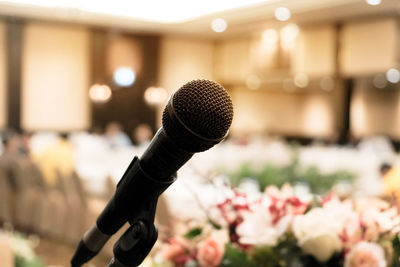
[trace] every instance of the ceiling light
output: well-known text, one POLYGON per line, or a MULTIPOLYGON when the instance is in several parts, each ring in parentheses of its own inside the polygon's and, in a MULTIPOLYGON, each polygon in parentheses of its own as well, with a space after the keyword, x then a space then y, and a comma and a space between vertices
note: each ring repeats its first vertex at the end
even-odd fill
POLYGON ((394 83, 398 83, 400 80, 400 71, 394 68, 392 68, 388 70, 386 74, 386 78, 389 82, 394 83))
POLYGON ((123 87, 127 87, 132 85, 135 81, 136 77, 135 72, 129 67, 120 67, 116 69, 113 75, 114 82, 119 86, 123 87))
POLYGON ((110 100, 112 95, 112 92, 109 86, 105 85, 94 84, 89 90, 89 96, 92 101, 96 103, 104 103, 110 100))
POLYGON ((285 7, 278 7, 275 11, 274 13, 277 20, 282 21, 286 21, 291 18, 291 13, 289 9, 285 7))
POLYGON ((219 18, 212 20, 211 26, 212 30, 219 33, 222 32, 224 32, 227 28, 227 23, 224 19, 220 18, 219 18))
POLYGON ((375 6, 375 5, 379 5, 381 2, 381 0, 365 0, 367 4, 375 6))

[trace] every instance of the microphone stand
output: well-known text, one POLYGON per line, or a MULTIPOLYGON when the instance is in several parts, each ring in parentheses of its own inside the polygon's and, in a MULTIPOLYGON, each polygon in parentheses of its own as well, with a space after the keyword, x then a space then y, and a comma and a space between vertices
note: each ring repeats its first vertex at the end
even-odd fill
MULTIPOLYGON (((119 239, 115 244, 113 248, 114 257, 109 261, 108 267, 128 267, 139 266, 150 252, 158 238, 158 232, 154 223, 158 198, 158 194, 145 203, 142 207, 140 212, 135 214, 128 220, 131 225, 119 239)), ((159 189, 165 187, 165 183, 159 183, 159 189)), ((176 178, 176 174, 167 180, 174 181, 176 178)))
POLYGON ((107 267, 124 267, 137 266, 141 264, 145 258, 150 252, 156 241, 158 236, 158 232, 153 222, 157 201, 153 201, 152 209, 144 214, 137 220, 130 221, 131 226, 129 227, 116 243, 113 248, 114 256, 109 263, 107 267))
POLYGON ((154 245, 158 237, 158 232, 154 224, 157 203, 159 195, 171 184, 176 180, 176 172, 168 179, 159 181, 146 174, 142 169, 140 165, 137 157, 135 157, 118 183, 115 195, 109 202, 106 207, 100 215, 94 227, 85 234, 78 247, 71 261, 71 266, 76 267, 81 266, 95 256, 101 249, 105 243, 125 222, 129 222, 130 226, 114 245, 113 250, 114 256, 108 264, 109 267, 128 267, 140 265, 145 258, 149 253, 154 245), (109 229, 108 233, 102 229, 109 229))

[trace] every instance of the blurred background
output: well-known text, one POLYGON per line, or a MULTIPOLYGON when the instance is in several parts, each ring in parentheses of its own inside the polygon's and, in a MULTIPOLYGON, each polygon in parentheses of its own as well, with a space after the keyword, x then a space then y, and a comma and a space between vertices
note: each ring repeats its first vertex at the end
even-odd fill
MULTIPOLYGON (((215 172, 228 178, 233 185, 239 186, 244 178, 255 179, 260 190, 271 183, 280 186, 286 182, 301 186, 314 193, 321 194, 333 189, 344 195, 383 196, 400 190, 400 177, 387 186, 383 177, 387 170, 395 171, 400 161, 400 2, 396 0, 293 0, 149 1, 0 0, 0 123, 2 143, 0 147, 0 220, 4 237, 0 245, 6 248, 10 238, 26 241, 34 250, 36 264, 67 266, 76 245, 82 235, 92 224, 113 193, 117 182, 134 156, 142 153, 161 124, 161 115, 169 96, 183 84, 194 79, 208 79, 216 81, 227 89, 234 104, 234 118, 227 140, 204 153, 198 153, 179 173, 179 179, 160 197, 157 225, 169 225, 171 218, 202 217, 196 202, 212 202, 214 191, 208 185, 215 172)), ((110 256, 113 243, 109 243, 93 264, 103 267, 110 256)), ((0 249, 0 256, 6 257, 7 249, 0 249)))

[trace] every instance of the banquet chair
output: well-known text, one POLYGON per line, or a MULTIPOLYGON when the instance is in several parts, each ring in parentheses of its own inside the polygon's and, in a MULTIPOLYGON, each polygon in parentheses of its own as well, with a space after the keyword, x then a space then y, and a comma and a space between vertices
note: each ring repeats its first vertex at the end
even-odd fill
MULTIPOLYGON (((16 206, 16 197, 17 185, 15 177, 15 168, 16 170, 15 164, 16 164, 14 155, 7 154, 3 154, 0 158, 0 169, 5 180, 2 184, 6 185, 3 190, 8 193, 9 198, 7 198, 8 204, 8 211, 3 212, 9 214, 10 223, 14 226, 16 224, 15 220, 16 206)), ((1 198, 6 200, 6 194, 1 198)), ((4 208, 7 209, 7 207, 4 208)))
POLYGON ((76 180, 78 179, 75 173, 63 174, 57 170, 57 174, 59 182, 59 186, 61 190, 65 206, 65 212, 64 216, 71 219, 65 221, 64 227, 64 231, 62 237, 64 241, 75 244, 81 238, 84 233, 86 224, 87 216, 89 212, 87 209, 87 205, 85 201, 85 197, 80 194, 78 187, 79 185, 76 180))
POLYGON ((46 189, 44 180, 39 169, 36 164, 30 161, 25 162, 22 160, 18 160, 18 167, 16 175, 19 182, 24 184, 24 194, 27 194, 28 197, 25 196, 24 201, 33 201, 26 205, 26 203, 19 207, 18 212, 18 217, 24 216, 23 214, 30 217, 28 222, 26 222, 28 228, 34 232, 39 233, 39 225, 41 214, 42 216, 43 205, 46 199, 46 189))
POLYGON ((20 230, 29 232, 33 230, 33 227, 40 213, 40 206, 41 190, 39 186, 35 184, 33 180, 30 172, 30 168, 33 163, 29 159, 21 157, 16 159, 15 163, 10 166, 10 178, 14 180, 15 184, 14 198, 15 202, 14 225, 20 230))
POLYGON ((12 220, 12 213, 11 215, 12 207, 12 190, 8 180, 4 169, 0 167, 0 223, 11 222, 12 220))
POLYGON ((29 176, 33 184, 40 189, 40 200, 38 212, 34 218, 33 225, 33 230, 37 233, 42 235, 56 238, 63 234, 64 228, 65 207, 64 200, 62 194, 57 186, 53 186, 46 183, 43 175, 41 171, 37 165, 33 164, 25 169, 26 176, 29 176))

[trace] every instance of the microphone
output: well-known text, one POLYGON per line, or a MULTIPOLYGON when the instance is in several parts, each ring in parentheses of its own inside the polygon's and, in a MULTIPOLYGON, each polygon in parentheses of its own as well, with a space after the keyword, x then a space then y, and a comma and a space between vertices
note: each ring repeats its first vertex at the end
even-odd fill
POLYGON ((158 234, 154 224, 155 211, 159 195, 176 180, 176 173, 195 153, 207 150, 223 140, 227 134, 233 118, 233 109, 232 102, 228 93, 221 85, 213 81, 201 79, 186 83, 171 96, 163 112, 162 119, 162 127, 159 129, 141 158, 134 157, 118 184, 114 195, 97 219, 95 225, 84 234, 71 261, 71 267, 80 266, 92 259, 101 249, 110 237, 118 231, 128 221, 131 226, 114 246, 114 257, 108 266, 139 266, 150 251, 157 239, 158 234))

